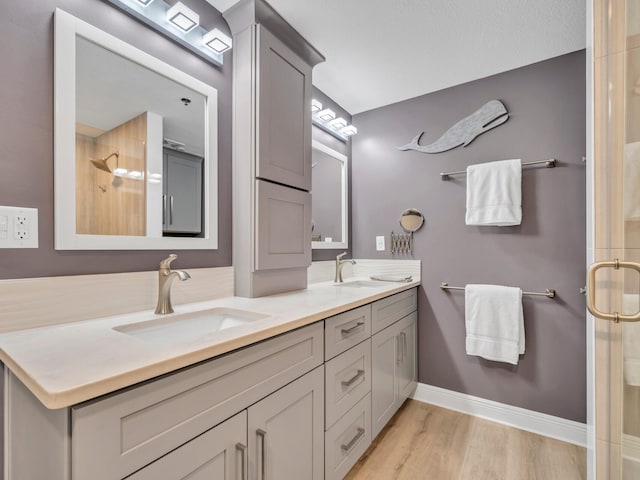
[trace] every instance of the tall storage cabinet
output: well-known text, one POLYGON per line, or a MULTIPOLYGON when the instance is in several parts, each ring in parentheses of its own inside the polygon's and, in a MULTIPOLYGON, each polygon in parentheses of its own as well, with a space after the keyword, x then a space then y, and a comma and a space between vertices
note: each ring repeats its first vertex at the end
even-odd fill
POLYGON ((164 149, 163 156, 163 233, 168 234, 176 233, 185 234, 199 234, 202 230, 202 210, 203 158, 169 149, 164 149))
POLYGON ((234 34, 234 124, 233 133, 234 193, 233 258, 236 296, 255 297, 307 288, 307 267, 311 264, 311 117, 311 67, 325 59, 309 44, 263 0, 241 0, 223 14, 234 34))

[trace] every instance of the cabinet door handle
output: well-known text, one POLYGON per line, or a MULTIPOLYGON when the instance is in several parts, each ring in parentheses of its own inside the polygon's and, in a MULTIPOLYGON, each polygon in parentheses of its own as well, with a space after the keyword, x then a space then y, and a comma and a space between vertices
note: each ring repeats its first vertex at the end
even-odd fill
POLYGON ((164 193, 162 197, 163 203, 162 207, 163 209, 162 214, 163 224, 166 225, 167 223, 166 218, 167 220, 167 195, 165 194, 164 193))
POLYGON ((345 336, 349 336, 361 327, 365 325, 365 323, 363 322, 358 322, 353 326, 347 329, 341 329, 341 333, 343 337, 345 336))
POLYGON ((403 332, 400 333, 401 345, 401 361, 405 361, 404 360, 406 357, 406 334, 403 332))
POLYGON ((240 479, 243 480, 247 480, 247 470, 246 466, 247 460, 247 446, 239 442, 240 443, 236 443, 236 450, 240 451, 241 455, 241 475, 240 479))
POLYGON ((174 202, 174 198, 173 196, 169 196, 170 200, 169 217, 169 224, 172 225, 173 223, 174 202))
POLYGON ((358 427, 356 435, 347 443, 341 445, 341 449, 345 452, 347 452, 351 450, 355 445, 363 436, 365 432, 364 428, 358 427))
POLYGON ((350 379, 341 381, 342 386, 344 387, 348 387, 350 386, 357 381, 360 377, 364 376, 365 372, 366 371, 358 369, 356 374, 350 379))
POLYGON ((261 438, 261 465, 260 469, 261 475, 261 480, 266 480, 266 438, 267 432, 261 429, 257 429, 256 432, 257 436, 261 438))
POLYGON ((399 364, 401 363, 400 341, 400 336, 398 335, 397 335, 394 337, 395 343, 396 352, 395 350, 396 359, 396 363, 399 364))

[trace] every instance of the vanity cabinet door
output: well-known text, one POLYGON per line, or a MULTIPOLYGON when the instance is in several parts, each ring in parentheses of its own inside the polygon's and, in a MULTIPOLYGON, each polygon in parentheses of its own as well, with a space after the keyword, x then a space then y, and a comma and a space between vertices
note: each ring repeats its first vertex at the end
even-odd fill
POLYGON ((417 381, 417 313, 414 313, 404 318, 398 322, 398 356, 400 360, 398 366, 398 408, 412 394, 416 387, 417 381))
POLYGON ((258 26, 258 80, 257 84, 258 110, 258 122, 256 176, 262 178, 307 191, 311 191, 311 76, 312 68, 284 44, 262 26, 258 26))
POLYGON ((246 478, 244 473, 247 467, 246 430, 247 413, 244 411, 199 436, 148 466, 128 477, 127 480, 236 480, 246 478))
POLYGON ((163 168, 163 232, 168 233, 180 233, 197 234, 201 233, 202 203, 202 188, 203 158, 166 149, 164 149, 163 168))
POLYGON ((257 195, 257 212, 256 233, 257 237, 255 270, 264 270, 303 267, 308 267, 311 263, 311 195, 307 192, 286 187, 257 179, 256 183, 257 195))
POLYGON ((374 335, 372 339, 372 430, 374 439, 404 402, 413 392, 416 386, 417 378, 417 312, 413 312, 374 335))
POLYGON ((324 365, 316 369, 248 408, 248 436, 250 479, 255 480, 322 480, 324 476, 324 365))
POLYGON ((399 359, 398 338, 396 327, 393 325, 372 336, 372 383, 371 387, 372 413, 372 440, 378 434, 395 413, 398 402, 397 372, 399 359))

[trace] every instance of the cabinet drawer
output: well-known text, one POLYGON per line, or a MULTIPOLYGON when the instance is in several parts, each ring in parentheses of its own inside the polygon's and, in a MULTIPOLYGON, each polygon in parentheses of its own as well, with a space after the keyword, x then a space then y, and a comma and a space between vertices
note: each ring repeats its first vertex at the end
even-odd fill
POLYGON ((370 337, 371 333, 371 305, 366 305, 329 318, 325 320, 325 360, 328 360, 345 351, 353 346, 370 337))
POLYGON ((325 371, 326 379, 325 384, 326 428, 330 427, 345 413, 350 409, 371 390, 371 340, 369 338, 355 347, 334 358, 325 364, 325 371))
POLYGON ((243 453, 237 444, 246 446, 246 436, 247 412, 243 411, 220 425, 206 432, 127 478, 127 480, 177 480, 181 479, 198 480, 218 479, 223 480, 236 480, 245 467, 243 453))
POLYGON ((417 310, 417 288, 405 291, 377 301, 372 304, 372 333, 376 333, 390 325, 396 321, 417 310))
POLYGON ((323 359, 323 324, 320 322, 260 343, 112 396, 75 407, 72 411, 72 471, 74 480, 123 478, 209 429, 321 364, 323 359))
POLYGON ((368 447, 372 441, 371 430, 371 397, 369 393, 331 427, 325 434, 325 480, 342 480, 368 447))

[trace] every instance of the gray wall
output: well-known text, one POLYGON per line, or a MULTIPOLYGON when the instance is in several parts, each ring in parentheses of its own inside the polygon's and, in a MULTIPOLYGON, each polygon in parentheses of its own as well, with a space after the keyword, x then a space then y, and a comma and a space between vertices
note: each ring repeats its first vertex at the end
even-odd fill
MULTIPOLYGON (((352 170, 351 165, 352 143, 352 138, 344 142, 331 135, 320 128, 312 126, 312 138, 317 141, 347 156, 349 168, 348 175, 348 188, 349 194, 348 199, 349 209, 348 233, 349 241, 347 249, 314 249, 312 252, 312 261, 334 260, 337 254, 347 251, 347 257, 351 259, 353 241, 351 237, 352 233, 351 206, 352 201, 351 188, 351 180, 352 170)), ((344 117, 350 124, 352 120, 352 116, 333 100, 314 86, 312 96, 323 104, 323 108, 330 108, 335 112, 337 117, 344 117)))
MULTIPOLYGON (((39 208, 39 249, 0 250, 0 278, 15 278, 147 270, 153 270, 169 251, 143 251, 63 252, 54 250, 53 195, 53 11, 58 7, 180 69, 218 89, 219 113, 219 148, 218 152, 219 178, 219 248, 215 251, 178 251, 177 267, 231 266, 231 88, 232 56, 230 52, 225 55, 222 69, 212 66, 103 1, 95 0, 0 0, 0 56, 3 66, 2 85, 0 97, 0 205, 39 208)), ((198 11, 203 25, 229 30, 219 12, 203 0, 181 0, 198 11)))
POLYGON ((578 290, 585 282, 585 169, 580 159, 585 153, 585 53, 581 51, 353 116, 359 132, 353 139, 353 254, 360 258, 392 258, 388 252, 375 252, 375 236, 399 230, 398 219, 404 208, 418 207, 426 216, 426 224, 415 236, 414 258, 422 260, 422 286, 419 292, 419 381, 425 383, 573 420, 584 422, 586 414, 585 303, 578 290), (523 297, 527 350, 516 367, 465 354, 464 293, 440 291, 441 281, 458 287, 470 283, 489 283, 518 286, 530 291, 557 290, 558 298, 523 297), (470 164, 521 157, 524 161, 542 160, 553 156, 559 160, 557 169, 525 168, 523 175, 523 223, 515 227, 465 227, 465 179, 463 175, 447 182, 440 181, 439 172, 463 170, 470 164), (507 123, 477 138, 472 144, 439 154, 398 151, 393 147, 404 144, 424 129, 423 144, 436 140, 446 129, 491 99, 502 99, 511 115, 507 123))

